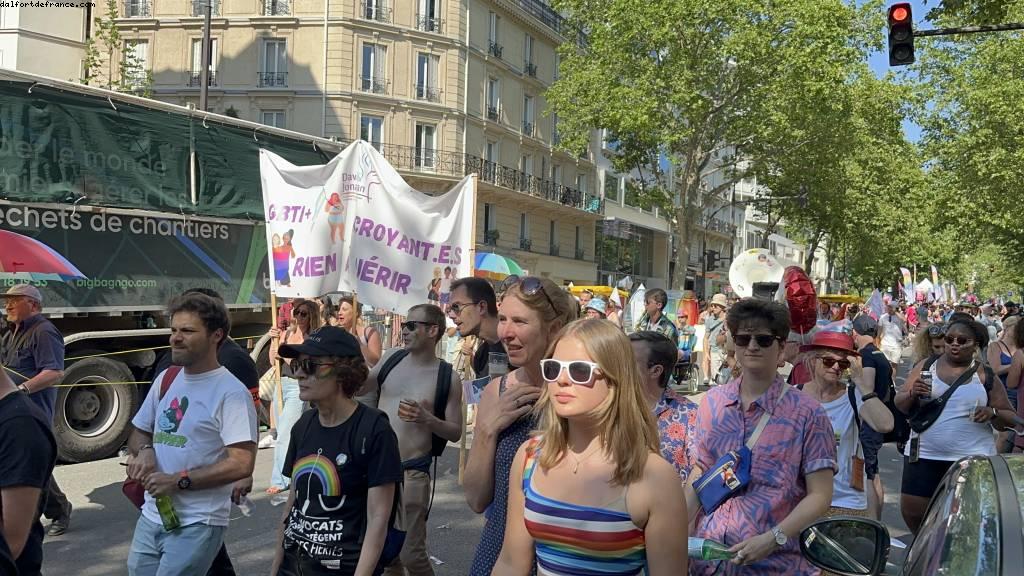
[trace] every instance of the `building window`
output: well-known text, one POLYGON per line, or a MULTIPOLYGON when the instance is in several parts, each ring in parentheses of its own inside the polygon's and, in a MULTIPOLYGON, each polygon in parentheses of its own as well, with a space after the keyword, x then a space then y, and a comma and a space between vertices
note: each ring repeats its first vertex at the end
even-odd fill
POLYGON ((557 226, 555 221, 551 220, 549 224, 549 249, 550 255, 555 256, 559 256, 559 247, 557 235, 557 226))
POLYGON ((496 216, 496 208, 493 204, 485 203, 484 210, 485 229, 489 231, 497 229, 496 216))
POLYGON ((560 78, 560 74, 559 70, 560 66, 560 56, 557 51, 554 53, 553 68, 553 80, 557 82, 560 78))
POLYGON ((384 75, 386 56, 386 46, 378 44, 363 43, 362 58, 361 85, 362 91, 377 94, 386 94, 386 89, 385 73, 384 75))
POLYGON ((534 40, 532 36, 528 34, 525 34, 524 39, 524 71, 528 76, 536 78, 537 74, 537 67, 534 61, 534 40))
POLYGON ((499 30, 500 26, 500 17, 493 11, 489 13, 489 25, 488 38, 489 42, 488 49, 488 53, 500 59, 502 55, 502 47, 500 44, 499 30))
POLYGON ((382 133, 384 118, 379 116, 361 115, 360 138, 369 143, 378 150, 381 150, 382 140, 382 133))
POLYGON ((500 81, 495 78, 489 78, 487 86, 487 119, 493 121, 498 121, 500 116, 501 92, 500 81))
POLYGON ((557 113, 553 113, 552 116, 552 145, 556 146, 560 144, 560 138, 558 126, 559 125, 559 121, 557 113))
POLYGON ((551 178, 554 183, 558 185, 562 185, 562 170, 561 166, 557 165, 552 165, 552 171, 551 178))
POLYGON ((426 53, 418 53, 417 58, 417 68, 416 99, 425 100, 432 102, 440 102, 440 95, 438 85, 439 56, 426 53))
POLYGON ((523 122, 522 131, 524 135, 532 136, 534 133, 534 100, 532 96, 524 95, 523 106, 523 122))
POLYGON ((576 179, 576 189, 583 193, 587 193, 587 175, 583 173, 578 173, 576 179))
POLYGON ((417 25, 418 30, 437 33, 441 33, 441 21, 439 18, 439 0, 418 0, 417 25))
POLYGON ((282 110, 262 110, 262 123, 269 126, 280 128, 286 128, 286 121, 285 112, 282 110))
POLYGON ((577 225, 575 228, 574 239, 574 243, 575 253, 576 259, 583 259, 583 251, 581 243, 581 228, 577 225))
POLYGON ((263 16, 286 16, 290 14, 290 6, 289 4, 290 0, 262 0, 263 10, 263 16))
POLYGON ((519 229, 519 238, 522 245, 522 240, 528 240, 530 235, 529 234, 529 223, 528 216, 525 212, 520 214, 519 229))
POLYGON ((387 23, 391 23, 391 11, 387 6, 385 0, 363 0, 361 13, 364 19, 378 22, 387 23))
MULTIPOLYGON (((202 38, 193 38, 191 44, 191 66, 187 86, 201 86, 202 58, 202 38)), ((211 38, 210 63, 208 84, 212 86, 217 85, 218 42, 216 38, 211 38)))
POLYGON ((126 0, 124 4, 124 16, 130 18, 149 17, 151 14, 151 0, 126 0))
POLYGON ((262 70, 259 74, 259 86, 264 87, 287 87, 287 66, 286 43, 284 39, 273 39, 264 41, 263 60, 262 70))
POLYGON ((415 147, 415 160, 417 168, 428 170, 433 170, 435 166, 436 147, 435 138, 436 127, 431 124, 416 124, 415 147))
POLYGON ((148 51, 149 43, 145 40, 126 40, 124 46, 124 59, 121 64, 122 68, 122 74, 124 81, 130 85, 137 86, 146 82, 148 69, 148 51))
POLYGON ((604 191, 605 199, 608 201, 618 202, 619 198, 619 193, 620 179, 610 174, 605 173, 605 178, 604 191))

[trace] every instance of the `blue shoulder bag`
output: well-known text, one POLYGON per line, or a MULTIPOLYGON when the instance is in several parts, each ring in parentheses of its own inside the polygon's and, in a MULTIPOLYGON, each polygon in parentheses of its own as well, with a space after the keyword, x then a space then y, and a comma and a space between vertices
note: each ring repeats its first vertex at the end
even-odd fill
MULTIPOLYGON (((711 515, 722 503, 742 490, 749 484, 751 477, 752 451, 772 415, 765 411, 752 434, 745 444, 738 449, 731 451, 719 458, 711 469, 695 481, 693 486, 705 514, 711 515)), ((779 398, 780 403, 790 387, 784 383, 779 398)))

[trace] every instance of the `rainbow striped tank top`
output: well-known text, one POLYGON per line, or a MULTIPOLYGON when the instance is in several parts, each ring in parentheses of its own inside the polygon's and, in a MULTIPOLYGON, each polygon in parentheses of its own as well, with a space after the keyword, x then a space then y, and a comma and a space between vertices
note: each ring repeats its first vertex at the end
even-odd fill
POLYGON ((523 483, 525 498, 525 525, 535 543, 538 576, 629 576, 642 574, 646 564, 644 531, 636 526, 627 511, 588 507, 550 499, 534 491, 531 481, 539 453, 536 447, 538 438, 533 438, 528 448, 523 483))

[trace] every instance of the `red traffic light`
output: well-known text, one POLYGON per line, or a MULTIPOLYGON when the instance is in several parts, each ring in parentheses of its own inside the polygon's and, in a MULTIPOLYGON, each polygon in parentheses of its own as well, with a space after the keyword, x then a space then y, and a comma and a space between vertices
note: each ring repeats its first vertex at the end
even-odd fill
POLYGON ((901 4, 896 4, 890 7, 889 12, 889 17, 890 25, 895 24, 902 24, 908 22, 911 16, 911 5, 908 3, 899 3, 901 4))

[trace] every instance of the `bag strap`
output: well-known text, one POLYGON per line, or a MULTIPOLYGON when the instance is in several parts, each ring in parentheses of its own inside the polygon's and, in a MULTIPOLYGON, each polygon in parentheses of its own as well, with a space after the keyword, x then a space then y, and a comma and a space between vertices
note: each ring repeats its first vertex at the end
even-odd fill
POLYGON ((451 388, 451 380, 453 372, 452 365, 441 359, 438 371, 438 377, 435 391, 434 406, 434 416, 441 420, 445 420, 445 414, 451 388))
POLYGON ((377 378, 378 387, 382 387, 388 376, 393 369, 408 355, 408 351, 404 349, 400 349, 388 357, 388 358, 381 367, 381 369, 378 373, 377 378))
POLYGON ((182 366, 172 365, 166 369, 162 378, 158 401, 162 400, 168 391, 171 385, 183 368, 182 366))
MULTIPOLYGON (((766 409, 759 421, 757 426, 751 436, 746 443, 746 447, 752 451, 759 439, 759 438, 771 417, 771 414, 766 409)), ((782 399, 786 394, 789 388, 789 385, 782 383, 782 390, 777 401, 781 402, 782 399)))
POLYGON ((949 399, 958 388, 972 379, 977 371, 978 365, 976 362, 972 362, 968 369, 963 372, 960 376, 947 390, 941 397, 943 406, 947 403, 949 399))

